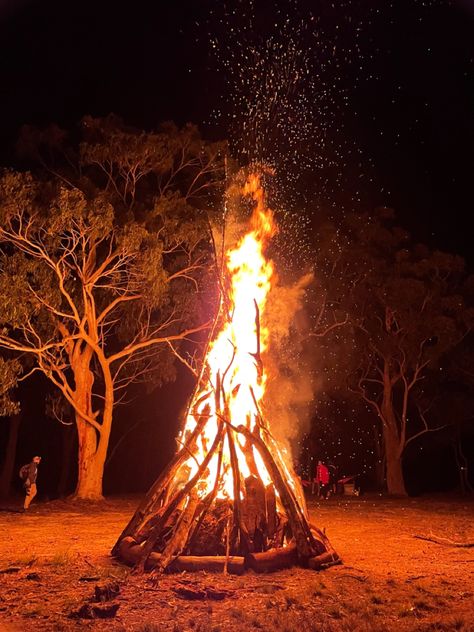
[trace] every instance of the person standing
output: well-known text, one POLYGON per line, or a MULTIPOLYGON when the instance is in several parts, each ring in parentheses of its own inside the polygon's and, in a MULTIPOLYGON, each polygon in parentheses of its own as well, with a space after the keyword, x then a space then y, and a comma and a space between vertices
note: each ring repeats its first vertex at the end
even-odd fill
POLYGON ((337 468, 335 464, 331 461, 330 460, 328 464, 329 478, 329 489, 331 494, 335 495, 337 492, 337 468))
POLYGON ((318 489, 318 496, 327 499, 329 491, 329 471, 326 465, 321 462, 323 461, 318 461, 318 464, 316 474, 316 481, 318 489))
POLYGON ((41 456, 34 456, 31 462, 21 468, 20 473, 21 477, 24 478, 24 487, 26 493, 23 508, 25 512, 29 507, 33 499, 37 493, 37 483, 36 485, 38 470, 38 466, 41 461, 41 456))

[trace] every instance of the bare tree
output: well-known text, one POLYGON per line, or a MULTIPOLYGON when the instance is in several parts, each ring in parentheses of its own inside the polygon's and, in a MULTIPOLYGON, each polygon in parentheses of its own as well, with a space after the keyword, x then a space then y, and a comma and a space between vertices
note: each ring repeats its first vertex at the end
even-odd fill
POLYGON ((431 372, 436 370, 443 355, 457 346, 471 328, 472 312, 466 305, 460 289, 464 279, 463 262, 461 258, 413 244, 406 232, 391 224, 392 216, 388 209, 381 209, 378 215, 347 216, 339 227, 327 226, 322 231, 319 273, 326 296, 330 297, 335 310, 348 315, 349 326, 337 328, 327 341, 321 340, 321 349, 325 352, 326 372, 330 388, 349 389, 364 401, 376 414, 383 443, 380 455, 385 464, 388 493, 406 495, 402 464, 403 456, 407 447, 422 436, 443 429, 449 422, 434 421, 431 412, 432 400, 427 397, 426 384, 431 372))

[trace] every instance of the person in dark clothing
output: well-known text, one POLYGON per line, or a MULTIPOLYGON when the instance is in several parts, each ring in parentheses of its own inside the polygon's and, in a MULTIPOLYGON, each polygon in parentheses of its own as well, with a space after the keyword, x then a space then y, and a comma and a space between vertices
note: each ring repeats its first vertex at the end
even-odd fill
POLYGON ((26 471, 26 476, 24 484, 25 492, 26 492, 23 509, 26 511, 29 508, 30 504, 37 493, 37 487, 36 482, 37 480, 38 466, 41 461, 41 457, 36 455, 28 465, 24 467, 26 471))
POLYGON ((335 464, 331 461, 328 463, 329 479, 329 489, 331 494, 335 495, 337 492, 337 468, 335 464))

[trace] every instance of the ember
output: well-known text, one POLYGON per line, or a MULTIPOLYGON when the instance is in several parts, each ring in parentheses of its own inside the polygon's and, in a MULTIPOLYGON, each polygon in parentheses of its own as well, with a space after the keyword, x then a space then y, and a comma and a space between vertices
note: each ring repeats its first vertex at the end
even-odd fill
POLYGON ((276 229, 272 211, 266 207, 264 193, 258 173, 247 178, 240 195, 253 200, 254 207, 249 230, 234 247, 226 251, 223 290, 218 320, 219 328, 209 345, 202 371, 178 441, 181 448, 153 486, 114 547, 113 554, 141 569, 155 567, 160 570, 221 570, 238 573, 249 567, 257 571, 275 570, 298 562, 316 568, 339 562, 339 558, 322 532, 308 522, 305 500, 299 481, 271 431, 271 426, 264 413, 264 400, 267 378, 264 361, 268 348, 268 330, 265 324, 265 309, 274 274, 273 262, 265 259, 264 250, 276 229))

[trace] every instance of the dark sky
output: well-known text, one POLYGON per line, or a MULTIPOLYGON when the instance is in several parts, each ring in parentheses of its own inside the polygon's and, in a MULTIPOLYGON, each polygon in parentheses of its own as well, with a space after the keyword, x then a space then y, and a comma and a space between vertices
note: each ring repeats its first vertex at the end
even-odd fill
MULTIPOLYGON (((210 56, 212 36, 227 43, 264 42, 269 33, 278 31, 284 17, 296 12, 302 23, 315 16, 322 24, 321 49, 331 50, 334 35, 339 28, 337 46, 347 49, 326 73, 340 75, 328 103, 329 107, 345 94, 346 109, 331 120, 326 140, 343 147, 339 172, 345 172, 341 183, 333 181, 334 203, 349 206, 354 199, 367 206, 392 205, 403 223, 418 236, 440 247, 470 255, 469 219, 473 208, 471 186, 474 163, 474 12, 471 1, 413 0, 392 2, 291 0, 286 2, 188 0, 118 3, 108 1, 0 0, 0 142, 4 162, 22 123, 72 125, 85 114, 103 115, 113 111, 137 126, 152 127, 164 119, 197 122, 211 136, 226 136, 225 124, 210 124, 212 110, 229 110, 236 107, 222 73, 216 73, 216 60, 210 56), (255 33, 250 33, 244 8, 253 5, 255 33), (353 43, 357 28, 361 31, 356 47, 353 43), (358 147, 359 154, 347 151, 347 146, 358 147)), ((310 46, 303 28, 300 42, 302 50, 310 46)), ((313 114, 324 116, 324 101, 313 114)), ((331 180, 333 171, 329 170, 324 177, 331 180)))

